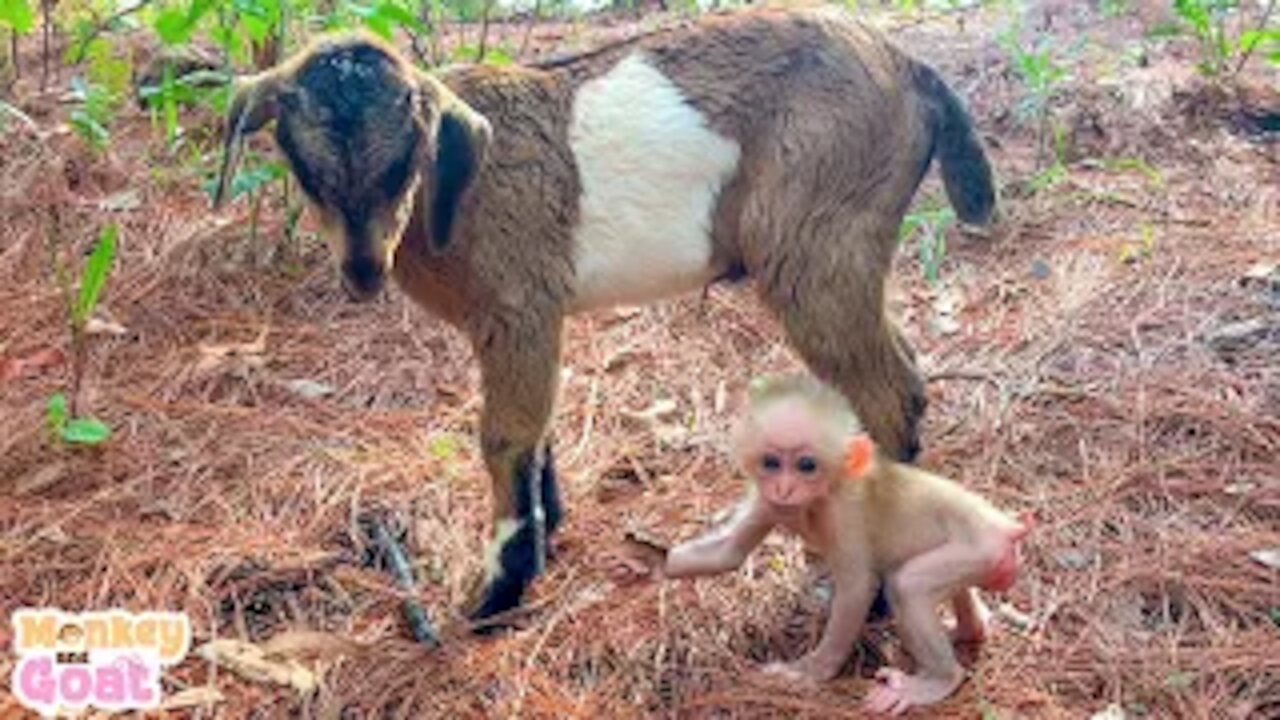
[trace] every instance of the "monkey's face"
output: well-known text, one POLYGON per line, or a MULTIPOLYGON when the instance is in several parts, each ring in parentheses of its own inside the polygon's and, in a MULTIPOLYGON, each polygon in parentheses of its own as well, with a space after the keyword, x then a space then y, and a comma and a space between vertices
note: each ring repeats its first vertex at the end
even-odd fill
POLYGON ((294 81, 280 93, 276 139, 333 246, 345 290, 354 300, 367 300, 380 292, 413 209, 426 142, 418 112, 416 90, 378 49, 358 45, 314 56, 299 68, 294 81))
POLYGON ((798 402, 786 402, 769 409, 756 418, 757 438, 747 446, 744 460, 749 473, 756 479, 760 494, 771 505, 781 508, 803 508, 828 496, 840 474, 839 452, 833 453, 825 439, 826 431, 810 409, 798 402))
POLYGON ((830 469, 824 467, 821 458, 806 447, 787 450, 781 449, 767 450, 758 458, 757 479, 760 492, 770 504, 780 507, 805 507, 827 496, 831 491, 830 469))

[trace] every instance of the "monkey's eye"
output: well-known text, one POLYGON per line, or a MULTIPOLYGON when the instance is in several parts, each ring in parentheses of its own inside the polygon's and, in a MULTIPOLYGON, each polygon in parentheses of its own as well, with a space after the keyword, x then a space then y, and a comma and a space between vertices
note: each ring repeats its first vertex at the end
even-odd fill
POLYGON ((763 469, 769 472, 775 472, 781 469, 782 465, 782 461, 778 456, 771 454, 765 454, 761 460, 761 465, 763 469))
POLYGON ((818 463, 816 459, 810 456, 802 456, 796 460, 796 470, 802 474, 809 475, 814 474, 818 469, 818 463))

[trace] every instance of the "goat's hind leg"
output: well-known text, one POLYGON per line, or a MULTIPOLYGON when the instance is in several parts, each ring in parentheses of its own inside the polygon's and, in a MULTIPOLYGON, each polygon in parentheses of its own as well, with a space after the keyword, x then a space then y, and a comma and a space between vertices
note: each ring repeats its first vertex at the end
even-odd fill
POLYGON ((752 270, 759 280, 764 300, 780 320, 791 343, 813 373, 841 391, 849 399, 870 434, 887 453, 904 461, 913 460, 920 450, 918 428, 926 406, 923 383, 917 371, 911 348, 884 312, 884 284, 891 262, 896 228, 887 228, 883 220, 868 212, 851 217, 841 212, 823 224, 812 220, 796 225, 806 231, 778 240, 771 258, 752 270))
POLYGON ((545 549, 548 559, 554 559, 554 549, 550 542, 551 537, 559 527, 563 519, 564 512, 555 465, 551 439, 544 441, 543 450, 543 461, 541 465, 540 484, 541 502, 544 515, 546 536, 547 540, 545 549))

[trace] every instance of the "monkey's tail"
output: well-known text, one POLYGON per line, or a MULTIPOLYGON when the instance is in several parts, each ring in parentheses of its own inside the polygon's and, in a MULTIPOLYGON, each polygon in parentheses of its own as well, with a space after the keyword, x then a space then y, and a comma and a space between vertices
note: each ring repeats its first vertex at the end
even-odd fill
POLYGON ((996 192, 993 171, 975 130, 970 116, 961 101, 932 68, 916 61, 913 65, 913 78, 916 89, 923 96, 928 112, 928 122, 932 132, 933 152, 938 159, 947 195, 960 220, 971 225, 985 226, 992 221, 996 211, 996 192))

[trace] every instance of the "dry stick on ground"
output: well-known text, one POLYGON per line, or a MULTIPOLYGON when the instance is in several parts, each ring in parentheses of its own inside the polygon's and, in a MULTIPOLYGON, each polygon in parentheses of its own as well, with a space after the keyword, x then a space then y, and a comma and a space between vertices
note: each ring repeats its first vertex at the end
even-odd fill
POLYGON ((413 597, 416 587, 411 565, 403 550, 388 528, 384 518, 376 515, 368 519, 372 537, 385 559, 388 569, 394 577, 398 586, 406 593, 403 603, 403 610, 411 630, 416 640, 432 648, 439 647, 439 640, 427 614, 420 602, 413 597))

